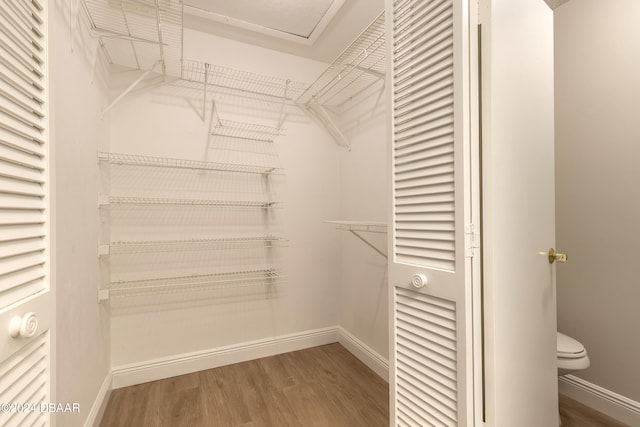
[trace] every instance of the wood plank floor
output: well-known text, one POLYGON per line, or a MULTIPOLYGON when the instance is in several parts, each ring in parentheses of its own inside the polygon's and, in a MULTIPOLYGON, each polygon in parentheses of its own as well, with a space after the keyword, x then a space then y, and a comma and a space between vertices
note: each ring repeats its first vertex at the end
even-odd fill
POLYGON ((388 427, 388 384, 380 378, 339 344, 332 344, 251 361, 115 390, 112 393, 100 427, 192 427, 207 426, 230 427, 237 426, 250 427, 267 426, 282 427, 289 426, 388 427))
POLYGON ((560 414, 562 422, 562 427, 629 427, 628 425, 617 421, 564 395, 559 395, 560 410, 560 414))
MULTIPOLYGON (((204 426, 227 427, 289 426, 320 427, 387 427, 389 414, 387 384, 338 343, 322 346, 129 387, 113 390, 100 427, 200 427, 204 426)), ((563 427, 624 427, 626 426, 565 396, 560 395, 560 411, 563 427)))

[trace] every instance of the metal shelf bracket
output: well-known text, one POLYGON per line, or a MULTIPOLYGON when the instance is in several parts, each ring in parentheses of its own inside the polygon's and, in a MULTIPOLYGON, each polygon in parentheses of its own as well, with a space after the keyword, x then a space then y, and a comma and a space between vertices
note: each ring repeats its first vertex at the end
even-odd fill
POLYGON ((387 226, 386 223, 357 221, 324 221, 324 222, 337 225, 337 229, 347 231, 349 232, 386 259, 388 258, 387 254, 379 249, 372 243, 359 233, 361 232, 380 233, 386 233, 387 226))
POLYGON ((301 109, 312 119, 322 126, 335 141, 340 146, 351 149, 351 144, 349 139, 344 134, 338 125, 333 119, 323 105, 314 103, 301 106, 301 109))
POLYGON ((133 82, 119 95, 106 107, 103 110, 103 115, 111 109, 118 103, 130 92, 139 84, 151 73, 153 72, 157 65, 164 62, 161 60, 157 60, 154 64, 150 69, 146 71, 142 74, 133 82))

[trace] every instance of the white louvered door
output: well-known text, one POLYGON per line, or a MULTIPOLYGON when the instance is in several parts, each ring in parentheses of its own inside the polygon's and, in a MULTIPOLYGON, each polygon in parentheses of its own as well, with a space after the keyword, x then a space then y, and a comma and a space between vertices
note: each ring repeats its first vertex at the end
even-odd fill
POLYGON ((389 278, 391 309, 391 426, 473 426, 471 296, 472 263, 471 248, 465 248, 465 231, 472 231, 470 111, 469 8, 467 0, 388 0, 387 4, 388 36, 391 61, 392 135, 392 199, 389 278))
POLYGON ((44 404, 51 401, 51 327, 53 323, 54 304, 49 282, 49 237, 48 133, 47 48, 47 0, 3 0, 0 4, 0 405, 0 425, 8 427, 19 426, 45 426, 50 424, 50 417, 44 404), (10 335, 10 323, 14 336, 10 335))

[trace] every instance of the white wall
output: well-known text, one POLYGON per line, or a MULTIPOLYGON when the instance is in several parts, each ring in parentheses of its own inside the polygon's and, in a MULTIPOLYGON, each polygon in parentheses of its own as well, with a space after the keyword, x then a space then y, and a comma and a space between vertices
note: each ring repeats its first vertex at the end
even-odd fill
POLYGON ((106 377, 110 374, 109 312, 104 305, 98 305, 96 296, 100 275, 96 246, 100 236, 100 220, 95 199, 101 187, 97 164, 97 150, 108 145, 109 121, 100 112, 108 94, 100 83, 92 81, 91 57, 96 42, 87 36, 85 25, 77 26, 72 48, 68 22, 69 16, 68 1, 50 2, 50 61, 52 145, 52 210, 53 278, 56 290, 57 330, 56 378, 54 383, 57 402, 80 403, 81 414, 57 414, 57 426, 73 427, 83 425, 106 377))
MULTIPOLYGON (((112 322, 112 361, 114 367, 141 363, 158 358, 169 358, 188 352, 204 351, 230 345, 337 325, 338 317, 336 298, 340 278, 337 267, 340 257, 339 242, 321 220, 339 217, 339 151, 333 142, 295 107, 288 107, 285 134, 275 142, 280 162, 286 174, 274 188, 283 204, 281 227, 290 241, 282 259, 284 273, 288 276, 286 283, 276 285, 276 292, 268 297, 247 293, 235 294, 233 299, 209 299, 196 302, 183 300, 179 294, 163 304, 132 307, 114 300, 112 322)), ((188 88, 161 84, 134 91, 112 110, 110 151, 215 161, 207 147, 208 118, 201 120, 202 92, 188 88)), ((323 64, 185 29, 185 58, 263 74, 311 82, 323 68, 323 64)), ((276 126, 279 109, 233 95, 215 97, 222 118, 276 126)), ((122 227, 112 224, 112 233, 127 233, 122 227)), ((238 191, 248 190, 239 182, 238 191)))
MULTIPOLYGON (((387 135, 386 127, 387 99, 382 93, 384 89, 381 83, 368 92, 345 104, 339 111, 341 127, 351 143, 351 151, 341 147, 340 156, 341 180, 341 200, 340 217, 335 219, 358 221, 387 222, 389 195, 389 173, 387 135)), ((345 231, 335 231, 336 238, 340 239, 342 248, 340 289, 338 295, 339 325, 384 358, 388 358, 388 321, 387 260, 356 237, 345 231)), ((383 252, 387 253, 387 234, 361 232, 362 236, 383 252)))
POLYGON ((577 339, 585 345, 591 361, 591 367, 574 375, 636 401, 640 401, 640 342, 638 336, 640 289, 636 270, 640 253, 637 242, 637 222, 640 215, 640 200, 638 196, 640 145, 640 127, 638 101, 640 90, 640 28, 640 3, 636 0, 616 0, 604 2, 596 0, 573 0, 555 10, 556 134, 556 159, 557 235, 558 249, 569 254, 569 262, 558 268, 558 329, 577 339))

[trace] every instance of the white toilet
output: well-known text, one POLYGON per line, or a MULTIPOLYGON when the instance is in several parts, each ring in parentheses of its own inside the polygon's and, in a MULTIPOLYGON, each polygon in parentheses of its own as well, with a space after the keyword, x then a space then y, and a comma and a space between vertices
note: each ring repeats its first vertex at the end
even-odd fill
POLYGON ((560 376, 568 374, 574 371, 588 368, 591 365, 585 348, 580 342, 564 334, 557 332, 557 357, 558 375, 560 376))
MULTIPOLYGON (((563 376, 575 371, 588 368, 591 365, 585 348, 580 342, 564 334, 557 332, 557 364, 558 376, 563 376)), ((561 426, 561 421, 559 411, 558 414, 558 426, 561 426)))

